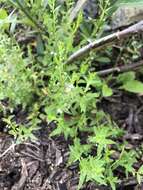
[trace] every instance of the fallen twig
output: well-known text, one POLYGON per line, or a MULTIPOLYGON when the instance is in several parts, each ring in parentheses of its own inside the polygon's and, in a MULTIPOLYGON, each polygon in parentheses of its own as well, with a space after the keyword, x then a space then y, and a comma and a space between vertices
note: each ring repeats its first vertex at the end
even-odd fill
POLYGON ((138 33, 143 31, 143 21, 141 21, 121 31, 119 31, 104 37, 94 41, 83 47, 71 55, 68 59, 66 63, 72 63, 77 60, 81 57, 86 56, 84 55, 88 53, 92 50, 95 50, 101 48, 106 45, 116 40, 119 40, 125 38, 127 36, 132 35, 136 33, 138 33))
POLYGON ((23 156, 30 157, 41 162, 44 162, 44 160, 40 158, 39 157, 34 155, 35 154, 29 154, 31 153, 21 151, 20 154, 23 156))
MULTIPOLYGON (((120 183, 116 186, 120 187, 124 187, 137 185, 138 183, 137 179, 134 177, 128 177, 130 178, 120 181, 120 183)), ((143 181, 143 179, 141 179, 141 184, 143 181)))
POLYGON ((107 74, 117 73, 126 72, 132 70, 134 70, 141 66, 143 66, 143 60, 140 61, 136 63, 122 66, 112 68, 100 71, 95 72, 98 74, 96 75, 102 76, 109 75, 107 74))
POLYGON ((12 143, 14 144, 10 145, 10 147, 5 150, 1 155, 0 153, 0 158, 4 157, 10 150, 11 152, 11 149, 15 150, 14 149, 16 145, 17 144, 12 143))
POLYGON ((40 151, 40 148, 36 145, 31 143, 25 142, 21 143, 21 144, 29 146, 34 148, 39 151, 40 151))

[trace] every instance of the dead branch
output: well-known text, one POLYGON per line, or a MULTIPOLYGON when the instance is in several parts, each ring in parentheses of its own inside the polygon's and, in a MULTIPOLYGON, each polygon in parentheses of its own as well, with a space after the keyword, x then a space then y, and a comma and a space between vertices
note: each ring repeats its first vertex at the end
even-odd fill
POLYGON ((16 145, 17 144, 12 143, 14 144, 10 145, 10 147, 5 150, 1 155, 0 153, 0 158, 4 157, 9 151, 13 150, 14 152, 14 149, 16 145))
POLYGON ((45 161, 37 156, 38 155, 28 153, 28 152, 21 151, 20 154, 20 155, 28 157, 30 157, 41 162, 43 162, 45 161))
POLYGON ((100 71, 95 72, 98 74, 96 75, 103 76, 114 73, 119 73, 126 72, 131 70, 135 70, 141 66, 143 66, 143 60, 140 61, 136 63, 131 64, 117 67, 112 68, 100 71))
POLYGON ((77 60, 81 57, 85 56, 88 53, 93 50, 96 50, 103 47, 103 46, 107 45, 112 42, 116 40, 119 40, 124 38, 130 35, 137 34, 135 33, 143 32, 143 20, 139 22, 121 31, 119 31, 104 37, 94 41, 83 47, 71 55, 68 59, 66 63, 72 63, 77 60))

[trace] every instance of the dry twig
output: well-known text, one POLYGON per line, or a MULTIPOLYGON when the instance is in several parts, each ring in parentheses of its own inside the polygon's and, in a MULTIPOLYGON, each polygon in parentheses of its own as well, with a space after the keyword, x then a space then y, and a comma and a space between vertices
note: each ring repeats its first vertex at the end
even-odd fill
POLYGON ((10 147, 5 150, 1 155, 0 153, 0 158, 4 157, 9 151, 13 150, 14 152, 14 149, 16 145, 17 144, 12 143, 14 144, 10 145, 10 147))
POLYGON ((121 66, 108 69, 100 71, 97 71, 97 73, 99 76, 103 76, 114 73, 119 73, 126 72, 131 70, 135 70, 139 68, 141 66, 143 66, 143 60, 140 61, 132 64, 126 65, 121 66))
POLYGON ((96 50, 103 47, 104 46, 116 40, 119 40, 124 38, 130 35, 137 34, 135 33, 143 32, 143 21, 141 21, 121 31, 119 31, 104 37, 94 41, 83 47, 71 55, 68 59, 66 63, 72 63, 77 60, 81 57, 85 56, 85 54, 86 54, 93 50, 96 50))

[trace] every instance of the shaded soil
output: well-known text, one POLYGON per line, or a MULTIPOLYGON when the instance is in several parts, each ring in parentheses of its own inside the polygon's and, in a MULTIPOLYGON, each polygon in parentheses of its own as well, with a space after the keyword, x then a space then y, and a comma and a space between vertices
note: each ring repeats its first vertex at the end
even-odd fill
MULTIPOLYGON (((76 190, 78 182, 78 163, 68 167, 67 162, 69 153, 68 152, 68 145, 70 142, 65 141, 63 137, 61 136, 57 138, 50 138, 49 134, 54 125, 48 126, 43 123, 41 130, 37 134, 38 141, 34 142, 27 142, 14 146, 12 137, 3 132, 0 133, 0 152, 1 156, 0 159, 0 190, 76 190)), ((110 98, 107 98, 102 101, 102 107, 105 111, 109 113, 113 119, 118 125, 126 130, 126 133, 124 137, 129 143, 132 148, 136 149, 142 143, 143 135, 143 97, 141 96, 132 95, 121 93, 119 97, 115 95, 110 98)), ((124 180, 118 190, 139 190, 143 189, 143 186, 137 186, 135 180, 131 178, 125 181, 124 180)), ((93 183, 87 183, 81 190, 108 190, 109 188, 95 186, 97 185, 93 183)))

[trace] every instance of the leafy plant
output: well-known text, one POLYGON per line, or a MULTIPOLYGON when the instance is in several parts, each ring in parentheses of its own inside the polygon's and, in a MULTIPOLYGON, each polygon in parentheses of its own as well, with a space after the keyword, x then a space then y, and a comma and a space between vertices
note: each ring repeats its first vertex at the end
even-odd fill
POLYGON ((78 189, 80 189, 85 181, 86 182, 87 182, 91 180, 91 181, 93 180, 102 185, 106 185, 105 180, 104 174, 105 170, 105 160, 90 156, 86 159, 82 159, 80 162, 80 176, 79 185, 78 189))
POLYGON ((70 149, 70 150, 69 164, 70 164, 74 163, 72 162, 80 161, 83 155, 88 155, 88 154, 91 150, 91 145, 85 144, 81 144, 79 139, 76 138, 74 141, 74 145, 69 147, 70 149))
POLYGON ((126 170, 125 171, 127 178, 129 174, 132 173, 133 175, 135 174, 135 170, 133 166, 134 162, 135 164, 137 160, 136 159, 137 155, 136 155, 135 151, 130 151, 128 152, 124 150, 124 146, 123 145, 122 151, 119 158, 116 162, 113 163, 112 168, 114 168, 114 169, 118 167, 122 167, 126 170))
POLYGON ((33 131, 38 130, 37 126, 38 122, 37 121, 36 125, 30 125, 30 121, 28 124, 16 123, 13 119, 15 118, 12 115, 7 118, 3 118, 3 120, 6 124, 6 126, 9 130, 9 134, 13 136, 16 142, 16 143, 20 143, 29 139, 32 139, 30 140, 34 141, 38 139, 33 135, 33 131))
MULTIPOLYGON (((24 122, 17 122, 14 115, 2 118, 7 126, 11 135, 12 134, 17 142, 24 141, 30 138, 36 140, 32 132, 38 129, 38 128, 43 121, 49 124, 53 121, 56 125, 50 136, 60 135, 64 135, 65 139, 71 138, 74 144, 69 146, 70 154, 68 163, 79 162, 80 171, 79 190, 85 182, 92 181, 101 185, 109 185, 115 190, 119 181, 114 172, 120 167, 124 168, 126 175, 136 175, 139 181, 142 175, 142 167, 136 172, 134 168, 134 164, 136 160, 135 152, 125 150, 123 141, 121 145, 116 139, 123 136, 124 132, 116 126, 109 116, 99 109, 98 104, 102 98, 111 96, 114 92, 110 87, 107 80, 100 78, 92 68, 93 54, 83 60, 77 61, 75 65, 67 65, 66 61, 70 54, 83 46, 87 41, 89 36, 82 27, 83 18, 81 14, 71 23, 69 17, 74 1, 68 0, 61 4, 57 0, 41 1, 24 1, 12 0, 8 1, 0 1, 4 3, 5 8, 0 10, 0 22, 2 28, 2 34, 0 34, 0 100, 8 102, 8 107, 16 108, 20 105, 25 110, 27 114, 24 122), (13 23, 17 28, 21 27, 34 36, 34 47, 32 50, 28 44, 21 47, 26 47, 26 51, 23 51, 14 38, 10 37, 11 33, 9 29, 13 23), (16 10, 16 16, 17 22, 9 22, 7 26, 8 11, 6 11, 6 6, 13 6, 16 10), (80 137, 81 133, 86 133, 84 143, 80 137), (118 156, 115 160, 114 154, 119 152, 118 156), (76 39, 78 33, 80 33, 79 40, 76 39)), ((111 4, 112 2, 99 0, 99 11, 100 17, 94 21, 94 26, 92 32, 91 38, 99 38, 103 33, 103 27, 106 23, 111 4)), ((143 91, 143 86, 141 82, 135 79, 135 72, 129 72, 120 75, 116 78, 117 82, 121 84, 121 88, 131 92, 139 93, 143 91)), ((97 57, 99 61, 107 62, 104 57, 97 57)), ((17 33, 13 30, 14 37, 17 33)))
POLYGON ((9 36, 3 35, 1 33, 0 38, 0 100, 3 100, 7 98, 9 99, 9 102, 15 106, 19 104, 28 105, 26 104, 32 100, 32 76, 30 75, 33 75, 32 71, 26 66, 28 66, 28 62, 27 60, 22 58, 22 54, 19 48, 14 41, 9 38, 7 37, 9 36))
MULTIPOLYGON (((100 127, 95 127, 94 130, 93 135, 91 135, 88 139, 88 144, 80 144, 79 139, 75 139, 74 144, 73 146, 70 146, 70 152, 69 163, 78 161, 79 162, 80 170, 80 174, 79 189, 81 188, 84 182, 93 181, 94 181, 98 184, 107 186, 109 183, 113 190, 117 189, 116 188, 116 184, 120 182, 120 180, 115 176, 114 171, 116 171, 120 166, 120 168, 124 168, 127 178, 129 174, 135 175, 135 170, 133 166, 136 162, 137 160, 136 159, 137 155, 136 155, 135 151, 126 151, 124 147, 125 146, 121 147, 121 152, 119 156, 114 160, 112 155, 116 154, 115 147, 119 147, 118 143, 112 140, 123 135, 123 131, 116 127, 111 126, 98 126, 100 127), (94 150, 94 152, 96 148, 96 155, 95 156, 91 156, 92 150, 94 150)), ((140 176, 138 172, 138 177, 140 180, 140 176)))

